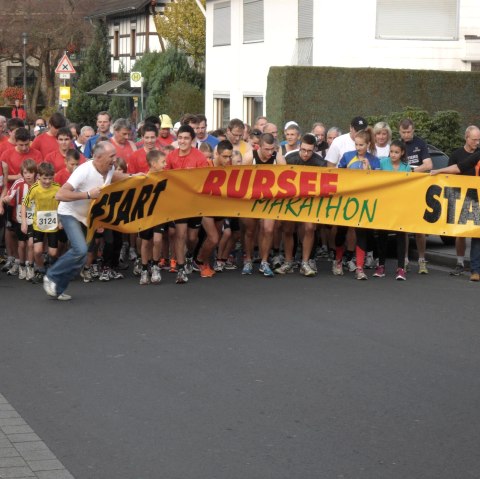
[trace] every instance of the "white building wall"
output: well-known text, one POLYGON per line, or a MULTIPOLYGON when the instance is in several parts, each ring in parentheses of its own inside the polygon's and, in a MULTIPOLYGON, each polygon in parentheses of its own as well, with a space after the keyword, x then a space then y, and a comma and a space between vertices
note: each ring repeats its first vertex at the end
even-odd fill
MULTIPOLYGON (((350 0, 314 0, 313 65, 320 66, 447 70, 454 71, 471 71, 470 61, 480 61, 480 40, 465 40, 464 35, 480 35, 480 0, 460 0, 459 5, 459 39, 454 41, 389 40, 375 39, 376 25, 376 0, 357 2, 350 0)), ((264 42, 243 44, 243 0, 231 0, 231 45, 213 47, 213 5, 217 0, 207 0, 206 116, 213 120, 214 98, 216 94, 230 95, 230 117, 244 119, 243 97, 248 94, 258 94, 265 98, 269 66, 292 65, 297 36, 297 0, 264 0, 264 42)))

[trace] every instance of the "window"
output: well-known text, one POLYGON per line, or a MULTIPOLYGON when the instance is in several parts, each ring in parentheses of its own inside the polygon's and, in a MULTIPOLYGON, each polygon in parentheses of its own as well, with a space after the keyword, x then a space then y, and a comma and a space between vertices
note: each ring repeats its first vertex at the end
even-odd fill
POLYGON ((264 11, 263 0, 243 0, 243 43, 260 42, 264 40, 264 11))
POLYGON ((213 46, 231 45, 231 10, 230 1, 226 1, 214 4, 213 31, 213 46))
POLYGON ((376 38, 385 39, 436 40, 458 40, 458 6, 459 0, 404 0, 400 1, 382 0, 377 0, 376 34, 376 38))
POLYGON ((480 70, 480 62, 471 62, 471 71, 474 72, 479 72, 480 70))
MULTIPOLYGON (((18 87, 23 87, 23 66, 7 66, 7 86, 18 87)), ((27 87, 31 87, 35 84, 37 77, 37 73, 32 69, 27 67, 27 72, 26 70, 27 78, 26 76, 27 87)))
POLYGON ((221 97, 214 97, 214 124, 216 128, 226 128, 230 120, 230 99, 226 95, 221 97))
POLYGON ((298 38, 300 39, 313 37, 313 0, 298 0, 298 38))
POLYGON ((244 96, 244 118, 246 123, 250 125, 254 124, 257 117, 263 116, 263 96, 244 96))
POLYGON ((113 43, 113 57, 116 59, 120 58, 119 57, 119 30, 115 30, 114 32, 113 43))
POLYGON ((131 58, 135 58, 136 56, 136 28, 131 28, 130 43, 130 54, 131 58))

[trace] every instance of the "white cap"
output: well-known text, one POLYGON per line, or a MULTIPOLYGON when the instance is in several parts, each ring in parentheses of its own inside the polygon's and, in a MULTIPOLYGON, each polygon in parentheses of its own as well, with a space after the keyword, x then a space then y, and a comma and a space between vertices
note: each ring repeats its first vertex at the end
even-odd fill
POLYGON ((298 127, 299 125, 294 121, 289 121, 285 124, 284 129, 284 131, 288 129, 290 126, 294 126, 298 127))
POLYGON ((180 122, 176 122, 173 127, 174 132, 176 133, 181 126, 181 123, 180 122))

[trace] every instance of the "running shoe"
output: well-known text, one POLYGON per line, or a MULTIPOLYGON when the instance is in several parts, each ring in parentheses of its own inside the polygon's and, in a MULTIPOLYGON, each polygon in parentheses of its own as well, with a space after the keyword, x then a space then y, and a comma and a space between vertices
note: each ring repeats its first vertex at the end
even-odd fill
POLYGON ((346 263, 346 266, 349 272, 355 272, 357 269, 356 263, 354 259, 352 259, 346 263))
POLYGON ((142 270, 140 277, 139 284, 142 285, 147 285, 151 282, 150 281, 148 270, 142 270))
POLYGON ((367 280, 368 278, 363 269, 364 268, 357 268, 356 271, 356 279, 359 280, 367 280))
POLYGON ((200 276, 203 278, 210 278, 214 276, 215 275, 215 271, 211 269, 210 265, 208 264, 203 264, 199 265, 200 269, 200 276))
POLYGON ((57 300, 64 301, 68 301, 72 299, 72 296, 65 293, 62 293, 57 296, 57 300))
POLYGON ((294 273, 293 262, 291 261, 285 261, 280 267, 275 269, 274 272, 278 274, 290 274, 294 273))
POLYGON ((179 284, 183 284, 188 282, 188 277, 184 270, 185 269, 181 269, 177 272, 176 283, 179 284))
POLYGON ((119 259, 122 263, 126 263, 128 260, 129 245, 128 242, 123 242, 120 253, 119 258, 119 259))
POLYGON ((214 268, 213 268, 215 272, 223 272, 225 268, 225 263, 224 261, 216 260, 214 264, 214 268))
POLYGON ((340 276, 344 274, 343 270, 343 266, 342 261, 340 261, 334 260, 332 263, 332 271, 333 275, 338 276, 340 276))
POLYGON ((1 271, 4 272, 8 272, 13 265, 15 261, 15 258, 13 257, 8 257, 4 265, 2 266, 1 271))
POLYGON ((373 252, 367 252, 367 255, 365 259, 364 268, 367 269, 372 269, 376 267, 376 263, 377 263, 374 257, 373 256, 373 252))
POLYGON ((34 267, 30 264, 29 263, 26 267, 26 281, 32 281, 35 275, 34 267))
POLYGON ((260 265, 259 272, 260 273, 262 274, 266 277, 274 277, 274 274, 270 267, 269 263, 265 261, 262 261, 260 265))
POLYGON ((47 275, 46 274, 43 278, 43 287, 46 294, 52 297, 57 297, 56 289, 56 285, 53 281, 49 279, 47 275))
POLYGON ((91 266, 91 275, 93 279, 95 279, 99 278, 100 274, 99 266, 98 263, 93 263, 91 266))
POLYGON ((32 284, 38 284, 43 282, 43 277, 44 279, 45 274, 39 271, 37 271, 34 276, 32 280, 31 279, 32 284))
POLYGON ((381 265, 380 265, 375 268, 375 273, 374 271, 373 277, 385 277, 385 267, 381 265))
POLYGON ((476 282, 480 281, 480 277, 479 273, 471 273, 470 280, 472 282, 476 282))
POLYGON ((22 280, 26 279, 26 266, 19 265, 18 277, 21 281, 22 280))
MULTIPOLYGON (((169 272, 174 273, 178 272, 177 265, 177 263, 176 259, 172 259, 174 258, 170 259, 170 267, 169 272)), ((185 272, 184 270, 185 274, 188 274, 185 272)))
POLYGON ((115 280, 124 279, 124 275, 115 269, 113 268, 111 268, 109 272, 110 279, 115 280))
POLYGON ((151 283, 153 284, 157 284, 161 282, 161 270, 159 266, 155 265, 153 265, 151 271, 151 283))
POLYGON ((95 281, 94 280, 94 278, 92 276, 92 269, 91 267, 87 267, 85 266, 81 272, 80 274, 83 279, 83 282, 87 283, 95 281))
POLYGON ((110 268, 108 267, 104 267, 101 272, 99 276, 99 281, 106 282, 110 281, 110 268))
POLYGON ((300 271, 300 275, 301 274, 307 277, 312 277, 316 275, 316 273, 311 267, 307 261, 303 261, 301 265, 300 271))
POLYGON ((158 264, 159 268, 164 270, 168 270, 169 268, 166 258, 161 258, 158 264))
POLYGON ((452 271, 449 272, 449 275, 455 276, 459 276, 462 275, 465 270, 464 265, 460 263, 457 263, 455 267, 452 271))
POLYGON ((400 268, 398 268, 396 272, 396 280, 406 280, 406 273, 404 269, 400 268))
POLYGON ((407 258, 405 258, 405 268, 404 268, 406 272, 409 272, 410 269, 409 264, 409 259, 407 258))
POLYGON ((280 254, 276 255, 272 258, 272 269, 276 269, 281 267, 285 260, 284 256, 280 254))
POLYGON ((135 261, 133 269, 133 275, 138 277, 139 276, 141 275, 142 269, 141 258, 137 258, 135 261))
POLYGON ((242 271, 242 275, 251 275, 253 272, 253 265, 251 261, 246 261, 244 264, 242 271))
POLYGON ((236 260, 234 255, 229 255, 229 256, 225 264, 225 269, 228 270, 235 270, 239 267, 236 264, 236 260))
POLYGON ((309 267, 316 273, 318 272, 316 261, 313 259, 309 259, 308 262, 309 267))
POLYGON ((19 267, 19 262, 15 261, 14 262, 11 267, 7 272, 7 275, 13 276, 17 276, 19 274, 19 270, 20 266, 19 267))
POLYGON ((131 247, 130 246, 128 257, 130 261, 135 261, 137 258, 138 257, 135 248, 131 247))
POLYGON ((424 260, 419 260, 418 263, 418 274, 428 274, 428 269, 426 265, 426 261, 424 260))
POLYGON ((185 262, 184 269, 186 274, 188 275, 193 273, 193 257, 189 256, 187 256, 185 260, 185 262))

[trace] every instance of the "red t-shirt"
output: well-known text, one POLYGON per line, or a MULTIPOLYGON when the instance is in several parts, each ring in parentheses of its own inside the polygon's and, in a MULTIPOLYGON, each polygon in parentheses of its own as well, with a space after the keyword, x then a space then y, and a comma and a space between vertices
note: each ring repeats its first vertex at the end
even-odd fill
POLYGON ((112 137, 110 140, 111 144, 115 147, 116 152, 116 156, 117 158, 121 158, 128 164, 129 159, 132 154, 136 151, 132 146, 135 143, 128 141, 123 145, 121 145, 113 141, 112 137))
POLYGON ((53 180, 63 186, 68 180, 71 174, 67 169, 65 166, 64 168, 60 170, 56 173, 53 180))
POLYGON ((8 142, 9 138, 9 135, 7 134, 3 134, 5 135, 0 135, 0 144, 5 143, 3 142, 8 142))
POLYGON ((0 143, 0 158, 4 151, 6 151, 16 147, 14 142, 13 145, 10 141, 8 141, 0 143))
POLYGON ((209 165, 207 160, 205 156, 199 150, 195 148, 191 148, 190 152, 184 156, 180 156, 180 151, 181 150, 177 149, 169 153, 166 159, 166 165, 165 169, 187 169, 203 167, 208 167, 209 165))
POLYGON ((175 141, 175 137, 174 136, 170 134, 167 138, 164 138, 160 136, 157 138, 156 145, 158 147, 166 146, 171 144, 175 141))
POLYGON ((32 143, 31 146, 40 152, 44 159, 50 153, 58 150, 58 143, 56 137, 53 136, 46 132, 37 136, 32 143))
POLYGON ((144 173, 148 173, 149 167, 146 157, 147 153, 143 147, 133 153, 130 157, 128 161, 127 167, 127 171, 129 174, 144 173))
POLYGON ((27 116, 25 111, 23 107, 19 106, 21 107, 13 107, 11 115, 11 118, 18 118, 22 120, 25 120, 27 116))
MULTIPOLYGON (((27 159, 32 159, 39 165, 43 160, 41 153, 33 148, 30 148, 28 152, 24 153, 20 153, 14 148, 8 150, 4 152, 0 158, 0 162, 3 161, 8 164, 8 175, 18 175, 21 173, 20 168, 23 161, 27 159)), ((10 184, 13 182, 9 182, 10 184)))
MULTIPOLYGON (((59 171, 65 167, 65 155, 64 157, 58 148, 57 151, 49 153, 44 159, 44 161, 50 163, 54 166, 55 172, 59 171)), ((84 163, 86 160, 85 158, 81 153, 79 163, 80 164, 84 163)))

